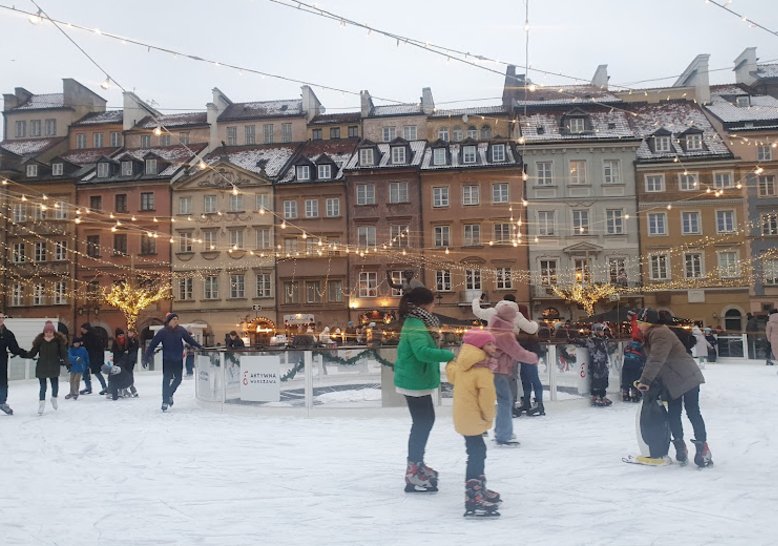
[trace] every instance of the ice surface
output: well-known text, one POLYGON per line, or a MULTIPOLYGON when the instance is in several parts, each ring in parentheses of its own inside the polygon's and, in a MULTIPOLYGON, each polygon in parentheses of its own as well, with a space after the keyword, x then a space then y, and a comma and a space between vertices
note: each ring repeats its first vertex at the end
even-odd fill
MULTIPOLYGON (((592 408, 582 399, 546 402, 547 417, 514 419, 519 449, 498 449, 489 441, 486 468, 490 486, 505 498, 501 519, 475 521, 463 519, 464 440, 453 431, 448 399, 437 410, 437 420, 427 448, 427 463, 440 471, 440 493, 407 495, 402 491, 409 419, 406 408, 359 408, 359 401, 379 396, 374 387, 363 393, 329 395, 356 401, 353 409, 325 409, 317 405, 308 419, 302 409, 279 408, 221 412, 194 400, 194 382, 184 381, 169 414, 160 412, 160 373, 136 373, 141 398, 111 402, 95 394, 65 401, 66 383, 60 382, 60 409, 37 417, 37 381, 12 381, 9 400, 15 416, 0 415, 0 536, 4 545, 162 545, 459 545, 675 544, 774 545, 778 539, 775 443, 778 438, 777 376, 775 368, 754 364, 708 364, 701 399, 715 465, 704 470, 676 465, 658 468, 623 464, 620 457, 635 452, 635 405, 617 402, 610 408, 592 408)), ((693 435, 686 420, 687 439, 693 435)))

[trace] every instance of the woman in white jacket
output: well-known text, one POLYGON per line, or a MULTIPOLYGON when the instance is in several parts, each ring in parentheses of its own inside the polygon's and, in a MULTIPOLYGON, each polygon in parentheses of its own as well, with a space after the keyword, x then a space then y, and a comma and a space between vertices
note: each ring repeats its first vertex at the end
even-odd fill
POLYGON ((695 340, 694 353, 698 361, 700 368, 704 369, 709 349, 714 347, 707 341, 703 332, 698 325, 693 325, 691 333, 695 340))

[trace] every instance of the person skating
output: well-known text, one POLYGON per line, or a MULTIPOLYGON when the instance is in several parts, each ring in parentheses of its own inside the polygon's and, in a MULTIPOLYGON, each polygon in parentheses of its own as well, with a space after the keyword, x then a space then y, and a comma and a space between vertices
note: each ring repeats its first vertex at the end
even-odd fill
MULTIPOLYGON (((520 416, 522 412, 529 416, 545 416, 545 410, 543 400, 543 386, 539 376, 539 361, 534 364, 523 362, 520 363, 520 376, 523 393, 522 402, 521 406, 516 407, 514 415, 520 416), (535 406, 532 405, 531 400, 533 392, 535 399, 535 406)), ((538 334, 529 334, 523 333, 518 336, 519 343, 529 351, 536 354, 539 358, 544 352, 542 347, 538 341, 538 334)))
POLYGON ((412 420, 412 424, 408 440, 407 464, 405 475, 405 492, 428 492, 437 491, 438 473, 424 463, 424 458, 427 441, 435 420, 435 415, 432 394, 440 386, 440 363, 452 361, 455 355, 450 351, 439 348, 437 342, 439 322, 436 316, 431 312, 434 305, 434 294, 426 287, 417 287, 404 294, 399 302, 398 311, 402 324, 394 369, 394 384, 397 392, 405 397, 412 420))
POLYGON ((604 325, 600 323, 596 323, 592 325, 592 331, 590 336, 586 338, 572 339, 572 343, 587 349, 589 357, 588 368, 591 383, 590 385, 591 405, 598 407, 606 407, 612 405, 612 401, 606 397, 606 393, 609 383, 609 371, 608 342, 604 335, 604 325))
POLYGON ((161 408, 164 413, 173 404, 173 395, 182 381, 183 365, 183 349, 184 342, 199 349, 204 349, 183 327, 179 326, 179 318, 177 314, 172 312, 167 314, 164 320, 164 327, 159 330, 151 341, 145 352, 143 363, 144 368, 148 367, 154 355, 154 351, 158 345, 162 343, 163 367, 162 398, 161 408))
POLYGON ((120 328, 116 328, 114 340, 111 347, 112 357, 114 366, 118 367, 120 371, 110 369, 111 375, 108 376, 108 391, 107 396, 114 400, 118 398, 120 393, 130 389, 134 389, 134 375, 132 371, 134 364, 131 357, 133 351, 137 359, 137 339, 129 336, 120 328))
POLYGON ((131 383, 129 387, 129 393, 130 397, 138 398, 138 393, 134 383, 134 369, 137 363, 140 346, 137 334, 134 330, 129 329, 127 333, 127 364, 126 369, 130 376, 131 383))
POLYGON ((773 309, 769 312, 769 316, 765 328, 765 333, 769 347, 767 353, 767 358, 766 365, 774 365, 776 358, 778 358, 778 310, 773 309))
POLYGON ((637 386, 640 391, 647 392, 654 381, 660 381, 668 394, 668 420, 676 452, 676 460, 684 464, 688 459, 688 451, 685 443, 681 415, 684 406, 694 431, 695 437, 692 441, 696 449, 694 461, 697 466, 704 467, 713 464, 712 458, 707 442, 706 426, 700 411, 699 403, 700 385, 706 381, 696 362, 687 352, 682 342, 661 320, 656 310, 650 308, 646 308, 638 313, 638 323, 643 335, 647 357, 645 366, 637 386))
POLYGON ((453 385, 453 418, 455 430, 465 438, 467 461, 465 480, 465 515, 500 515, 495 511, 502 500, 497 492, 487 489, 485 473, 486 445, 482 436, 492 425, 495 415, 495 405, 496 395, 492 373, 492 368, 496 368, 497 363, 494 357, 497 351, 494 336, 488 331, 478 329, 467 331, 463 336, 462 345, 456 359, 446 366, 446 372, 449 383, 453 385))
POLYGON ((14 355, 27 358, 27 352, 19 347, 15 336, 12 331, 6 328, 5 323, 6 315, 0 312, 0 410, 8 415, 13 415, 13 411, 7 403, 8 391, 8 353, 14 355))
POLYGON ((70 391, 64 398, 69 399, 78 400, 80 383, 82 377, 89 365, 89 356, 86 350, 82 345, 82 338, 78 337, 74 337, 71 346, 68 350, 68 356, 69 364, 68 369, 70 373, 69 383, 70 391))
POLYGON ((42 332, 34 340, 31 348, 28 352, 28 358, 38 357, 36 365, 36 376, 39 381, 40 388, 39 393, 39 404, 38 415, 44 414, 48 379, 51 385, 51 394, 50 401, 53 408, 58 410, 58 400, 57 402, 59 384, 60 366, 68 364, 68 349, 64 337, 56 331, 52 321, 46 321, 42 332))
POLYGON ((708 359, 709 350, 714 348, 713 347, 706 338, 701 328, 696 323, 692 328, 691 333, 695 341, 694 352, 700 366, 703 370, 708 359))
POLYGON ((107 391, 107 384, 101 372, 102 365, 105 363, 105 345, 100 337, 90 323, 87 322, 82 324, 80 328, 83 345, 86 349, 89 355, 90 363, 83 376, 85 388, 80 391, 80 394, 87 395, 92 393, 92 384, 91 375, 96 376, 101 386, 100 395, 104 395, 107 391))

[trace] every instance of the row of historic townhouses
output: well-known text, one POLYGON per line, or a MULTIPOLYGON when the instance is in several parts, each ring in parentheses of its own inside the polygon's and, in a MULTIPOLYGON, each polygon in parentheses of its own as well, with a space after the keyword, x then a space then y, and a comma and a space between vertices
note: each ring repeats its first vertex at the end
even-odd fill
POLYGON ((525 306, 529 301, 529 285, 527 255, 527 230, 522 159, 512 141, 506 135, 481 141, 469 137, 457 142, 437 140, 429 144, 424 155, 421 174, 423 232, 429 285, 438 293, 438 313, 464 321, 474 318, 471 307, 473 299, 480 299, 483 304, 493 304, 510 292, 525 306))
MULTIPOLYGON (((171 209, 171 184, 206 146, 206 144, 142 148, 124 148, 115 154, 98 158, 94 167, 77 181, 77 248, 79 259, 76 274, 76 284, 85 287, 79 291, 76 306, 86 310, 87 317, 91 313, 99 314, 101 323, 112 336, 115 328, 127 328, 125 316, 118 308, 108 305, 101 296, 118 284, 123 284, 132 289, 163 290, 169 286, 171 263, 171 248, 175 242, 171 209)), ((161 299, 143 310, 136 326, 143 340, 151 336, 150 325, 161 323, 161 316, 172 308, 170 299, 161 299)), ((126 144, 132 141, 125 133, 126 144)))
POLYGON ((748 245, 742 258, 744 264, 750 265, 751 274, 748 278, 751 290, 750 311, 756 314, 764 314, 775 306, 778 298, 778 100, 772 96, 753 94, 745 85, 735 86, 714 86, 712 90, 712 102, 706 108, 714 124, 719 128, 733 152, 739 158, 737 182, 743 185, 746 199, 746 207, 744 219, 748 245))
POLYGON ((396 271, 412 270, 416 278, 432 288, 433 281, 429 267, 425 269, 422 259, 424 244, 422 213, 422 199, 419 169, 426 145, 426 141, 410 141, 397 137, 390 142, 378 144, 369 140, 360 140, 356 151, 345 168, 348 243, 350 252, 348 285, 350 320, 369 323, 374 318, 388 322, 393 318, 397 292, 390 285, 386 275, 396 271))
POLYGON ((330 114, 320 114, 315 116, 308 124, 308 139, 313 141, 351 139, 357 139, 361 138, 361 112, 341 112, 330 114))
POLYGON ((520 121, 519 149, 527 167, 527 208, 531 294, 534 314, 550 321, 581 318, 591 314, 609 313, 609 318, 615 319, 626 307, 639 305, 639 300, 627 290, 638 285, 640 270, 638 224, 636 217, 636 196, 633 163, 640 142, 630 127, 623 103, 606 91, 588 86, 564 87, 564 92, 547 90, 534 92, 525 100, 516 100, 515 105, 520 121), (595 307, 586 307, 584 300, 600 301, 595 307))
POLYGON ((434 112, 434 102, 430 88, 424 88, 419 103, 375 105, 368 91, 361 91, 361 107, 362 137, 366 140, 376 143, 388 143, 398 138, 410 141, 429 139, 428 116, 434 112))
POLYGON ((299 144, 261 145, 217 148, 206 155, 198 167, 189 170, 188 174, 173 183, 174 239, 172 264, 174 289, 174 308, 184 322, 205 321, 208 343, 223 343, 227 333, 235 329, 256 343, 255 336, 276 328, 278 321, 275 282, 275 229, 281 222, 277 220, 273 194, 273 184, 290 162, 299 144))
POLYGON ((348 238, 348 199, 343 169, 351 158, 358 143, 357 139, 309 141, 301 146, 291 163, 275 185, 275 204, 281 219, 276 225, 276 246, 277 250, 276 280, 279 322, 278 329, 290 333, 306 329, 312 322, 317 333, 325 327, 345 329, 349 320, 349 298, 350 294, 348 238))
POLYGON ((673 100, 630 105, 635 132, 644 140, 637 152, 636 173, 638 192, 643 293, 646 305, 671 310, 676 316, 701 321, 706 325, 720 325, 732 330, 740 330, 740 319, 748 307, 748 281, 750 270, 745 242, 747 232, 742 185, 739 180, 738 162, 704 114, 702 107, 690 100, 673 100))

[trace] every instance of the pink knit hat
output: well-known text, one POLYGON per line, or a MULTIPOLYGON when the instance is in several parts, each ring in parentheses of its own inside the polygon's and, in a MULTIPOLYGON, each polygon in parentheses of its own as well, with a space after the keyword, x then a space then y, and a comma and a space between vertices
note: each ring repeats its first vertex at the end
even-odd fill
POLYGON ((472 345, 480 349, 490 342, 495 343, 496 341, 494 335, 490 332, 486 330, 476 329, 470 329, 463 336, 462 342, 472 345))

